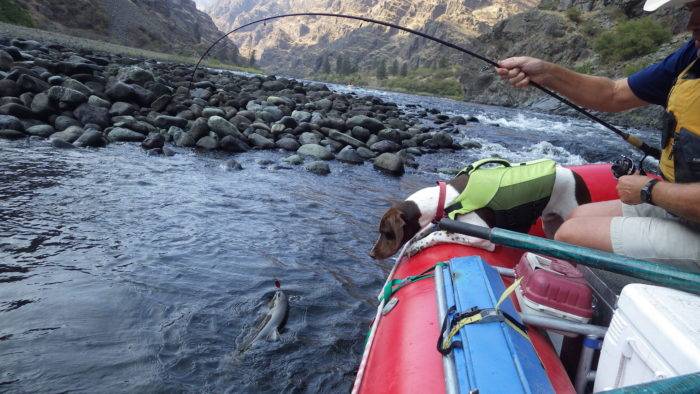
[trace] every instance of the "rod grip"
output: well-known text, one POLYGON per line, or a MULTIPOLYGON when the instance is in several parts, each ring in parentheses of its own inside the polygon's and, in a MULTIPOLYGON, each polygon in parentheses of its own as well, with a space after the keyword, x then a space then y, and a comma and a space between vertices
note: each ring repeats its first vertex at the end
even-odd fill
POLYGON ((490 240, 491 236, 491 228, 470 224, 448 219, 442 219, 438 224, 438 229, 446 231, 461 234, 487 240, 490 240))

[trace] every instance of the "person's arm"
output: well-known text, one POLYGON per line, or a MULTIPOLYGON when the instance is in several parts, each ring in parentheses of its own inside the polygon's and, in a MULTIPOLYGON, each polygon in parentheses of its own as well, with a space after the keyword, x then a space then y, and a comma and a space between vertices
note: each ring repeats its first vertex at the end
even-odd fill
MULTIPOLYGON (((682 184, 667 182, 659 182, 653 187, 651 201, 656 205, 676 215, 695 222, 700 223, 700 183, 686 183, 682 184)), ((620 199, 624 203, 633 205, 641 203, 641 190, 651 178, 645 176, 633 175, 620 177, 617 188, 620 199)))
POLYGON ((496 70, 501 78, 516 87, 523 88, 534 82, 560 93, 579 105, 595 110, 610 112, 618 112, 647 105, 649 104, 635 95, 629 86, 627 79, 613 80, 608 78, 581 74, 549 62, 529 57, 513 57, 499 62, 499 66, 496 70))

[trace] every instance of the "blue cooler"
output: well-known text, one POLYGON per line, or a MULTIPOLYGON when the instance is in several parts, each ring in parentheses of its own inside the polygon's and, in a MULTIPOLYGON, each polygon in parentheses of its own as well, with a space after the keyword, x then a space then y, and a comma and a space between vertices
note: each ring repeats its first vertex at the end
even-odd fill
POLYGON ((436 347, 443 353, 443 364, 445 368, 448 391, 463 393, 555 393, 553 388, 539 359, 527 335, 526 330, 509 296, 496 308, 498 301, 506 290, 498 272, 477 256, 451 259, 447 264, 439 265, 436 269, 436 283, 441 310, 447 314, 442 320, 442 334, 436 347))

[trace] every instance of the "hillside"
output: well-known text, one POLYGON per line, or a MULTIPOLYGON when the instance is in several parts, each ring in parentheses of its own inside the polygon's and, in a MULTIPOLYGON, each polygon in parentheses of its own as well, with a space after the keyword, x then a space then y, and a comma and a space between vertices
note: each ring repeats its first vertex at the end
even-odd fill
MULTIPOLYGON (((49 2, 42 0, 0 0, 0 10, 4 14, 17 15, 14 20, 0 19, 2 21, 21 24, 42 29, 139 48, 182 55, 191 55, 201 53, 207 48, 209 44, 222 35, 208 15, 197 9, 193 0, 58 0, 49 2)), ((237 48, 231 42, 216 50, 215 56, 219 59, 228 62, 237 62, 238 58, 237 48)))
MULTIPOLYGON (((398 59, 415 67, 433 62, 439 57, 453 53, 437 45, 402 32, 342 19, 304 17, 281 20, 258 26, 247 32, 237 33, 233 39, 239 46, 243 55, 249 57, 255 53, 259 65, 269 71, 300 76, 308 76, 318 73, 323 61, 327 58, 333 64, 339 56, 349 59, 352 64, 360 69, 373 69, 382 58, 388 62, 398 59)), ((226 31, 261 17, 292 12, 327 12, 366 16, 423 31, 447 40, 457 42, 488 32, 494 24, 511 15, 536 6, 539 2, 535 0, 506 1, 502 0, 283 0, 213 0, 207 10, 219 28, 226 31)))

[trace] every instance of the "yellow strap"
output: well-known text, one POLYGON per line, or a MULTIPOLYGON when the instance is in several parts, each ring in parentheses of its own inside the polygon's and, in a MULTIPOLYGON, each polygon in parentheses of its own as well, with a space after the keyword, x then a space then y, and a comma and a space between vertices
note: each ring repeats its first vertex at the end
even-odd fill
POLYGON ((495 310, 498 311, 500 307, 500 305, 504 302, 507 297, 511 295, 520 284, 522 282, 523 278, 521 277, 513 282, 502 294, 499 299, 496 305, 495 306, 495 310))
MULTIPOLYGON (((483 319, 483 314, 480 312, 476 314, 460 320, 449 332, 448 336, 443 341, 442 345, 443 349, 447 349, 450 345, 454 336, 465 326, 479 321, 483 319)), ((501 305, 515 290, 522 282, 523 278, 521 277, 513 282, 501 295, 494 309, 498 312, 501 305)), ((528 335, 516 325, 507 319, 504 319, 504 322, 529 341, 530 340, 528 335)))

